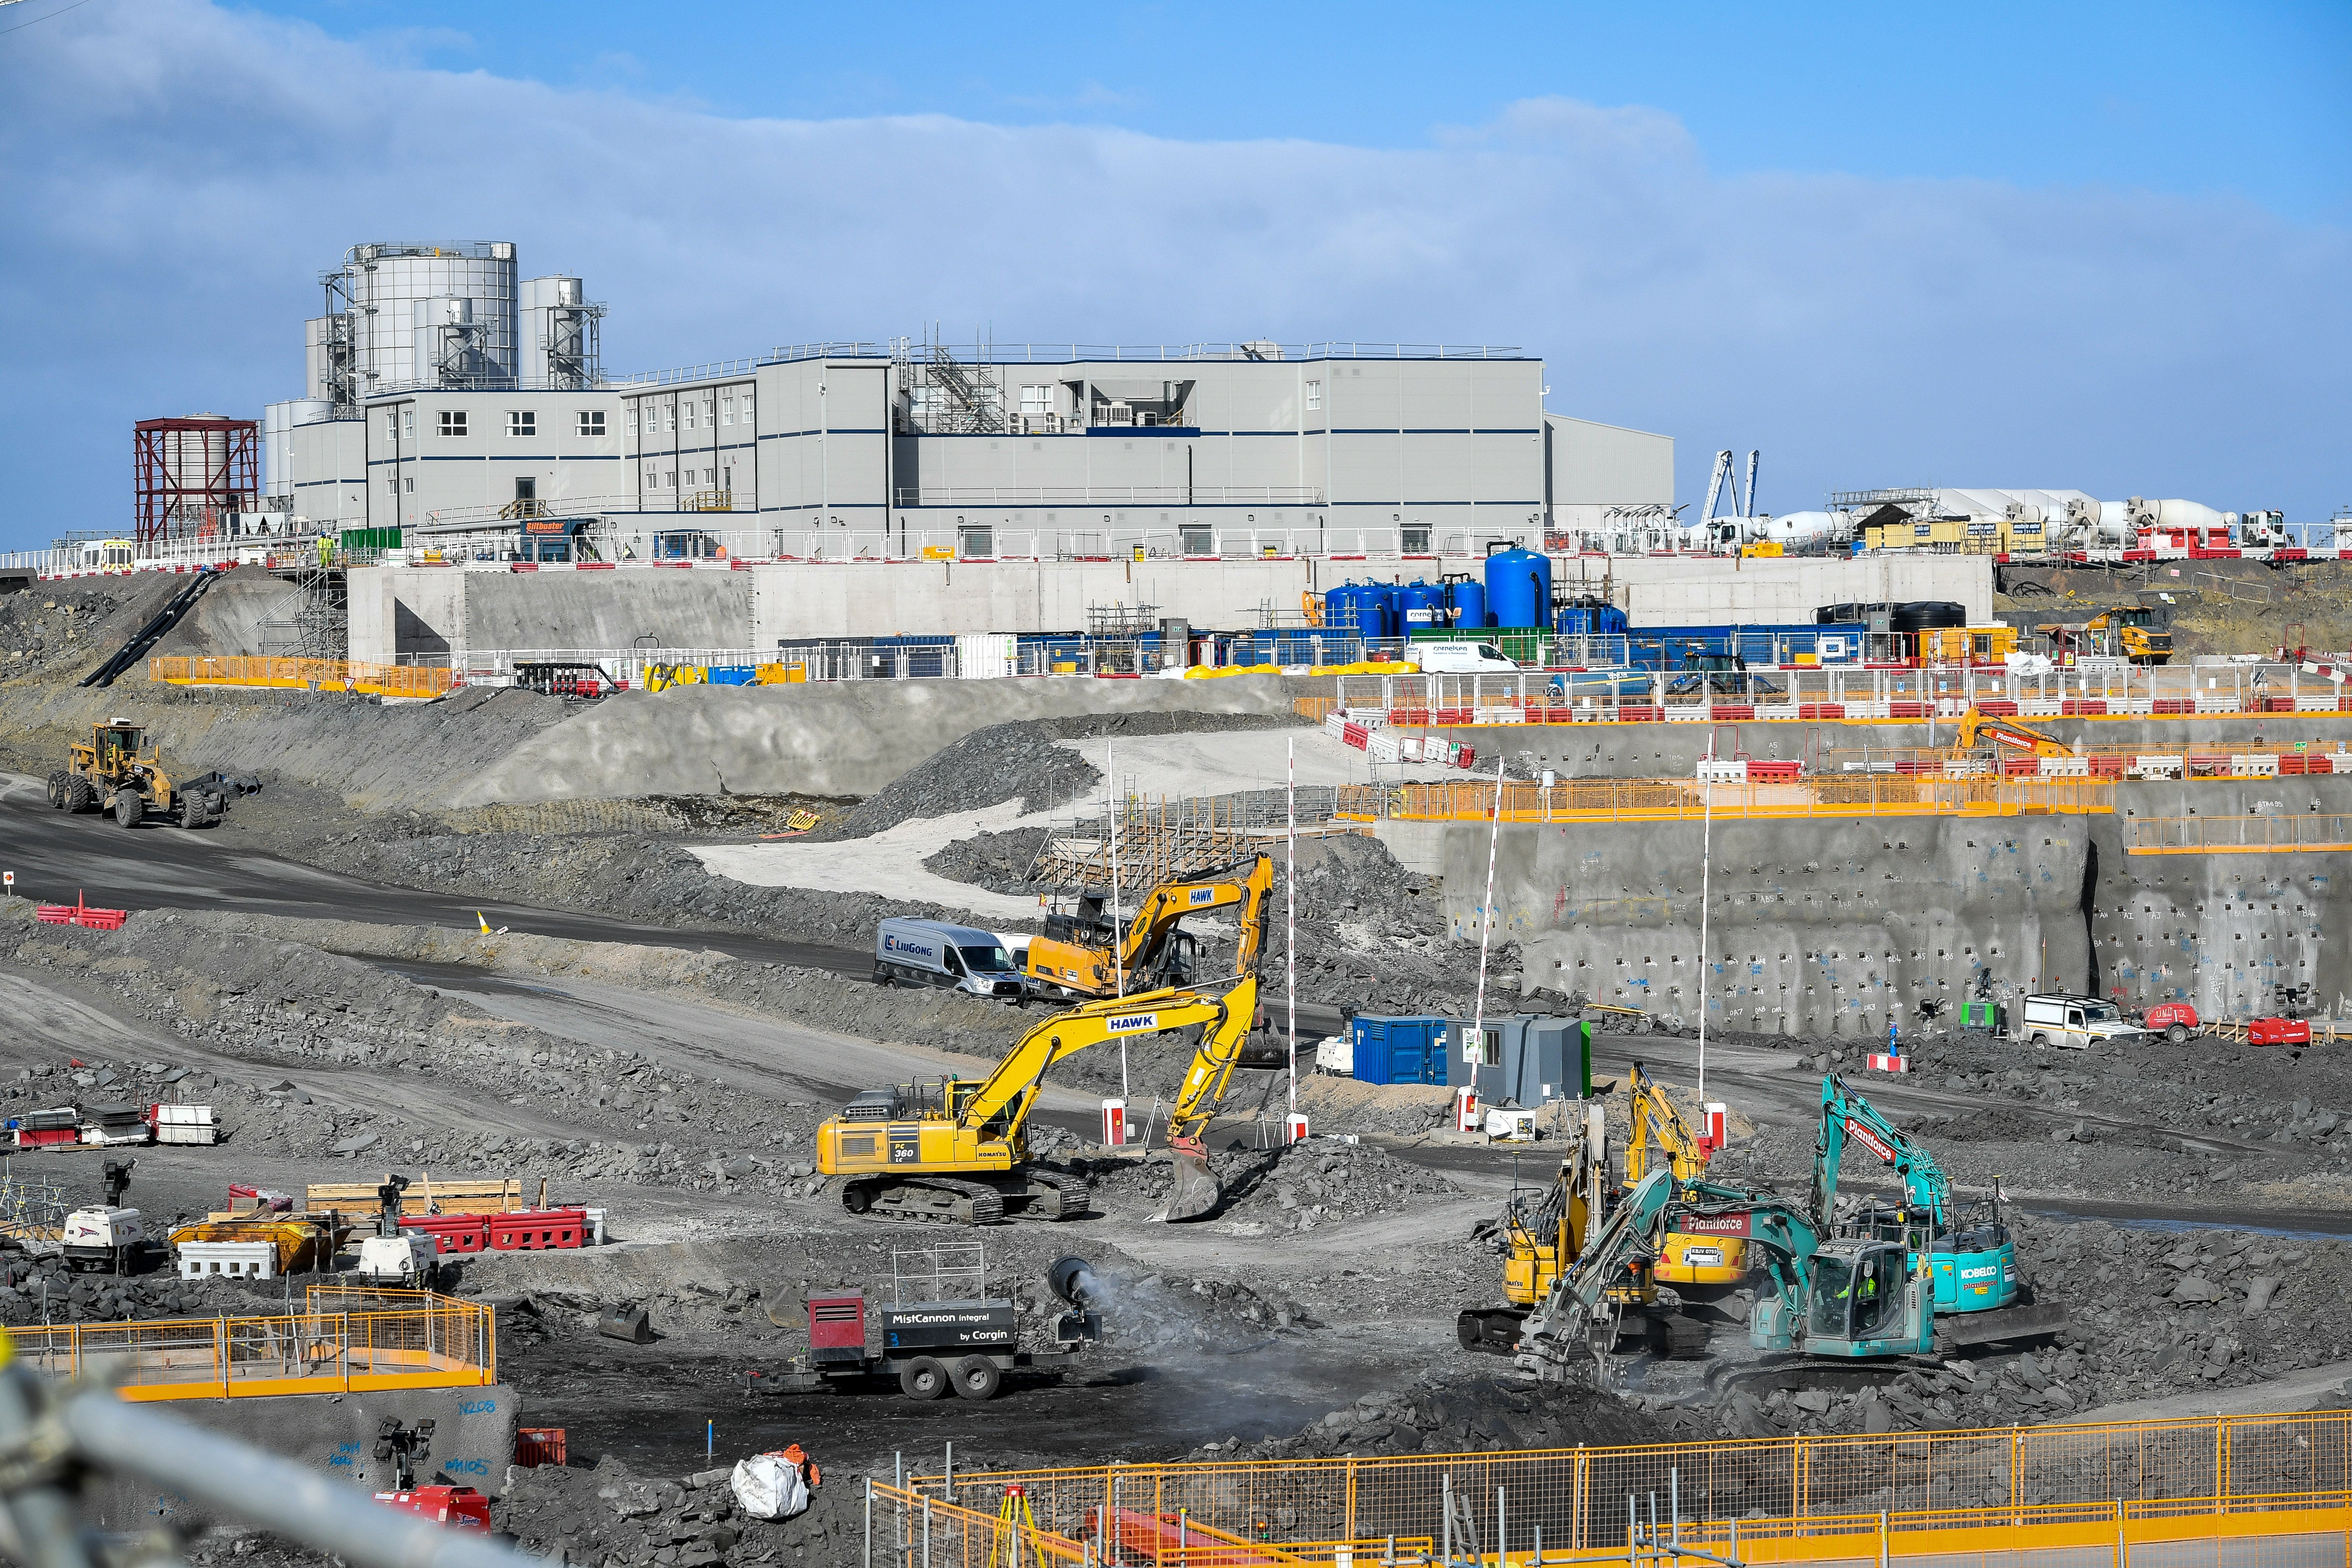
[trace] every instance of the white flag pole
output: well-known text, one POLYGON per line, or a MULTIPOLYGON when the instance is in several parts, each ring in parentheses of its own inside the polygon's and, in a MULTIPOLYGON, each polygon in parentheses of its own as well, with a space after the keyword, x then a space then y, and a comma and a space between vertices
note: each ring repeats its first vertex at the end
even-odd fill
POLYGON ((1493 894, 1505 773, 1505 756, 1498 752, 1488 861, 1484 899, 1481 905, 1481 937, 1472 1040, 1465 1045, 1465 1061, 1475 1060, 1465 1053, 1474 1048, 1483 1053, 1484 1003, 1488 963, 1489 941, 1494 922, 1493 894))
MULTIPOLYGON (((1110 835, 1109 850, 1112 912, 1111 956, 1116 976, 1117 996, 1124 998, 1123 935, 1119 890, 1118 858, 1118 817, 1123 805, 1117 782, 1114 742, 1106 740, 1106 763, 1110 815, 1110 835)), ((1122 1100, 1129 1096, 1127 1036, 1120 1036, 1122 1100)))
POLYGON ((1297 1114, 1297 1057, 1295 878, 1296 868, 1295 738, 1286 742, 1286 981, 1287 1031, 1289 1049, 1289 1112, 1297 1114))

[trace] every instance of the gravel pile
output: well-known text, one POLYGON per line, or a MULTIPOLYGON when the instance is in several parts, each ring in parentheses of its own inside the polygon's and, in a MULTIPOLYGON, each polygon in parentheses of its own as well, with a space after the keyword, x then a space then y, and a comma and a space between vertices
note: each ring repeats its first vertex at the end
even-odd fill
POLYGON ((1254 1443, 1209 1444, 1193 1458, 1286 1458, 1571 1447, 1652 1442, 1684 1436, 1690 1426, 1672 1414, 1663 1416, 1576 1384, 1542 1384, 1513 1378, 1431 1371, 1400 1387, 1368 1394, 1292 1436, 1254 1443))
POLYGON ((512 1535, 523 1550, 561 1563, 662 1563, 664 1568, 715 1568, 719 1564, 776 1563, 841 1563, 855 1560, 863 1538, 863 1479, 838 1467, 825 1468, 826 1455, 814 1456, 824 1476, 807 1511, 792 1520, 771 1523, 743 1516, 733 1504, 729 1466, 679 1478, 641 1477, 610 1456, 590 1468, 551 1466, 508 1469, 504 1494, 491 1509, 494 1526, 512 1535))
POLYGON ((72 1271, 58 1257, 37 1259, 11 1255, 0 1268, 0 1321, 12 1325, 110 1321, 281 1312, 286 1299, 279 1289, 213 1279, 184 1283, 168 1269, 124 1277, 72 1271))
POLYGON ((952 841, 923 861, 926 868, 943 877, 1013 896, 1034 894, 1037 887, 1026 879, 1029 871, 1052 830, 1044 826, 975 835, 952 841))
POLYGON ((1270 1230, 1300 1233, 1324 1226, 1398 1215, 1459 1198, 1461 1188, 1441 1173, 1401 1160, 1377 1145, 1318 1137, 1267 1152, 1249 1151, 1213 1155, 1212 1164, 1226 1194, 1220 1216, 1247 1226, 1263 1226, 1270 1230))
POLYGON ((96 654, 110 653, 187 584, 184 577, 142 574, 133 577, 112 577, 37 583, 20 592, 0 594, 0 675, 14 676, 74 669, 96 654))

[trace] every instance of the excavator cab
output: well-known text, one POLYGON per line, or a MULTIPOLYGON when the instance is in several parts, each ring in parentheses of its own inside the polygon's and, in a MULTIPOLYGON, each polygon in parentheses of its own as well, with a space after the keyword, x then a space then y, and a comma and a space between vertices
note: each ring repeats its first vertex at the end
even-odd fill
POLYGON ((1853 1359, 1929 1352, 1933 1348, 1933 1326, 1921 1273, 1914 1268, 1912 1252, 1904 1241, 1858 1236, 1822 1243, 1811 1260, 1802 1348, 1811 1355, 1853 1359))

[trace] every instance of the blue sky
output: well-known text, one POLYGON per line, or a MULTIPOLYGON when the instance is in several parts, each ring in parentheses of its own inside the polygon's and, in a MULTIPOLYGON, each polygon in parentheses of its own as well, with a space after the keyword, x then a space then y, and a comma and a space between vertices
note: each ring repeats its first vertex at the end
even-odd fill
POLYGON ((244 413, 300 391, 299 321, 318 309, 315 275, 359 238, 516 239, 527 272, 578 271, 610 306, 606 363, 627 371, 756 353, 776 342, 989 327, 999 339, 1150 342, 1265 337, 1509 342, 1546 355, 1556 409, 1675 435, 1682 500, 1697 501, 1715 447, 1763 448, 1766 510, 1818 506, 1826 489, 1879 484, 2033 485, 2281 507, 2306 521, 2352 500, 2344 433, 2352 424, 2352 6, 1521 7, 1141 5, 1045 8, 331 3, 217 6, 193 0, 28 0, 0 17, 0 415, 37 459, 0 466, 0 549, 115 522, 128 507, 130 423, 200 407, 244 413))

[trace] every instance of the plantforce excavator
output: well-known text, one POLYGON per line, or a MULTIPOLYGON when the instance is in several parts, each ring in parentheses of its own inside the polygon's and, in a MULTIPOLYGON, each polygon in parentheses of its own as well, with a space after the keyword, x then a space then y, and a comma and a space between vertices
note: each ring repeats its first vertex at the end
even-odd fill
POLYGON ((1048 1069, 1067 1054, 1111 1040, 1192 1027, 1202 1031, 1171 1129, 1193 1138, 1192 1151, 1178 1150, 1178 1178, 1163 1218, 1184 1219, 1210 1211, 1221 1194, 1197 1142, 1242 1050, 1257 1010, 1257 980, 1247 974, 1223 994, 1179 988, 1091 1001, 1043 1021, 1025 1034, 985 1080, 943 1079, 866 1090, 817 1130, 817 1165, 822 1173, 844 1177, 843 1205, 851 1213, 976 1225, 1012 1215, 1049 1220, 1070 1219, 1087 1211, 1090 1195, 1082 1182, 1031 1166, 1024 1131, 1048 1069))
POLYGON ((1031 980, 1071 996, 1100 997, 1188 984, 1197 958, 1197 938, 1181 928, 1184 916, 1239 906, 1241 910, 1241 954, 1235 972, 1252 973, 1262 932, 1262 910, 1272 882, 1273 862, 1261 855, 1242 877, 1162 884, 1145 895, 1123 934, 1102 913, 1100 899, 1080 899, 1076 911, 1047 914, 1045 933, 1030 942, 1025 969, 1031 980))
POLYGON ((2074 747, 2014 720, 1985 713, 1972 703, 1961 720, 1954 751, 1964 755, 1975 752, 1989 743, 1991 747, 2037 757, 2069 758, 2077 754, 2074 747))
MULTIPOLYGON (((1574 1156, 1563 1162, 1558 1177, 1531 1211, 1515 1204, 1505 1214, 1504 1305, 1462 1310, 1457 1319, 1457 1341, 1465 1349, 1510 1354, 1532 1312, 1551 1294, 1562 1270, 1591 1251, 1620 1196, 1611 1175, 1604 1110, 1591 1105, 1574 1156)), ((1617 1328, 1660 1356, 1696 1354, 1707 1342, 1706 1325, 1681 1314, 1684 1296, 1709 1299, 1736 1290, 1748 1278, 1746 1230, 1694 1212, 1691 1230, 1666 1234, 1655 1257, 1643 1258, 1608 1288, 1617 1328)), ((1638 1187, 1650 1172, 1653 1146, 1676 1185, 1698 1182, 1715 1148, 1710 1139, 1692 1134, 1661 1089, 1634 1063, 1628 1080, 1632 1132, 1624 1155, 1624 1187, 1638 1187)))
POLYGON ((1948 1180, 1929 1151, 1916 1144, 1834 1073, 1824 1075, 1810 1205, 1814 1225, 1826 1235, 1833 1215, 1842 1161, 1849 1136, 1895 1171, 1905 1192, 1900 1205, 1865 1204, 1853 1225, 1859 1234, 1879 1242, 1901 1244, 1932 1282, 1939 1338, 1951 1344, 1984 1343, 2054 1332, 2066 1325, 2063 1305, 2035 1302, 2018 1268, 2014 1240, 2002 1215, 1998 1183, 1983 1209, 1964 1220, 1956 1211, 1948 1180))

